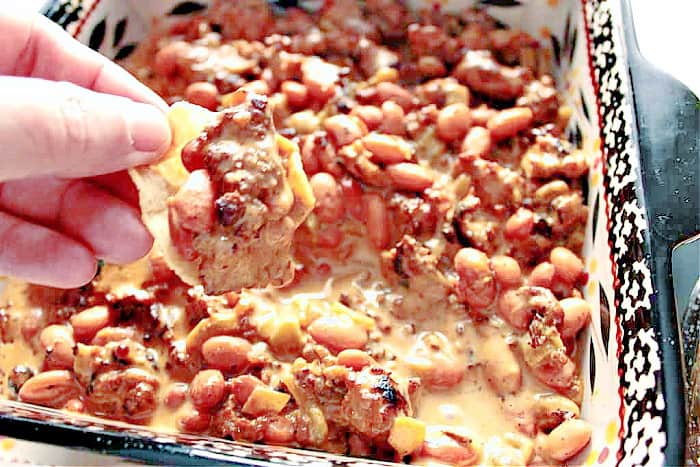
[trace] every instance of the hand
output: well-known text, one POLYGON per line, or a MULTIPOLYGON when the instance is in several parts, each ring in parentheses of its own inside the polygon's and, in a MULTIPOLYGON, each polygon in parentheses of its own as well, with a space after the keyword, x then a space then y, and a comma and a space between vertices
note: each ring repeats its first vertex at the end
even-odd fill
POLYGON ((38 15, 0 14, 0 98, 3 116, 0 120, 0 275, 15 276, 34 283, 69 288, 90 282, 96 271, 98 257, 112 263, 128 263, 145 255, 151 247, 153 239, 140 221, 136 191, 124 169, 153 161, 169 147, 171 135, 165 114, 168 105, 126 71, 99 54, 80 44, 49 20, 38 15))

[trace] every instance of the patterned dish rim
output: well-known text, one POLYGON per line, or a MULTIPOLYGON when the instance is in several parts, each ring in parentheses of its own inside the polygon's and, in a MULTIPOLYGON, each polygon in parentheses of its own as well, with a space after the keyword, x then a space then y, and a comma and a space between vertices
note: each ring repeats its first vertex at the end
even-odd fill
MULTIPOLYGON (((597 121, 594 130, 602 179, 593 203, 592 236, 601 228, 606 232, 612 280, 605 291, 602 282, 588 295, 598 296, 603 317, 597 327, 608 335, 594 344, 594 336, 589 337, 587 383, 595 386, 596 364, 595 350, 608 352, 610 346, 613 362, 608 376, 617 376, 617 424, 608 425, 606 446, 599 450, 589 450, 580 460, 587 465, 682 465, 685 451, 685 403, 679 334, 670 281, 670 249, 675 243, 700 230, 697 199, 681 203, 682 194, 694 191, 674 172, 660 184, 649 177, 650 169, 667 163, 671 148, 676 155, 676 166, 698 167, 698 148, 689 143, 695 140, 700 119, 695 97, 680 84, 652 69, 642 58, 636 46, 628 0, 570 0, 572 8, 580 8, 585 34, 585 49, 596 114, 589 119, 597 121), (662 78, 666 91, 678 97, 666 114, 692 127, 679 144, 678 138, 657 138, 661 122, 648 114, 654 104, 639 90, 662 78), (675 220, 669 228, 658 227, 659 214, 675 220)), ((148 429, 7 401, 0 401, 0 431, 21 438, 119 455, 152 463, 159 462, 193 465, 229 464, 245 466, 312 465, 368 466, 382 463, 309 451, 249 444, 189 435, 158 433, 148 429)), ((108 28, 104 20, 97 22, 87 34, 83 29, 93 20, 100 0, 51 0, 41 11, 93 48, 101 50, 108 28)), ((571 32, 569 16, 561 39, 551 33, 552 50, 557 63, 563 55, 575 56, 577 25, 571 32)), ((112 28, 111 57, 124 58, 134 50, 135 42, 125 41, 126 20, 121 20, 112 28)), ((201 3, 186 0, 170 10, 169 15, 187 14, 205 8, 201 3)), ((479 4, 492 8, 516 7, 529 2, 514 0, 479 0, 479 4)), ((590 116, 581 90, 582 113, 590 116)), ((573 139, 581 139, 581 128, 574 127, 573 139)), ((554 5, 564 0, 547 0, 554 5)), ((291 2, 277 1, 278 6, 291 2)))

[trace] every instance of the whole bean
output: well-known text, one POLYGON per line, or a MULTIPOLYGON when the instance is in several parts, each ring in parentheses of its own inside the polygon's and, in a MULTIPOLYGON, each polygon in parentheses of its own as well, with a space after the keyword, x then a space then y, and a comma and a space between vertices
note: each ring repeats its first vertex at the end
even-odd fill
POLYGON ((478 107, 471 109, 471 116, 472 124, 476 126, 485 127, 490 119, 495 115, 496 115, 497 111, 483 104, 478 107))
POLYGON ((563 462, 570 459, 580 452, 590 441, 592 433, 592 427, 585 421, 578 419, 570 419, 563 422, 545 437, 541 446, 542 453, 547 457, 556 461, 563 462))
POLYGON ((446 69, 444 64, 442 60, 435 56, 423 56, 419 58, 417 65, 418 72, 424 77, 436 78, 444 76, 446 73, 446 69))
POLYGON ((187 397, 188 389, 187 384, 183 383, 173 383, 167 390, 164 400, 164 405, 170 409, 176 409, 180 407, 185 401, 187 397))
POLYGON ((520 267, 517 261, 513 258, 509 256, 495 256, 490 259, 491 268, 494 272, 496 281, 503 287, 506 288, 520 285, 522 281, 522 275, 520 267))
POLYGON ((45 362, 46 369, 64 369, 71 370, 73 369, 75 341, 74 341, 71 328, 64 325, 50 325, 43 330, 40 335, 40 342, 46 353, 45 362))
POLYGON ((206 340, 202 346, 202 356, 209 367, 226 372, 239 373, 248 363, 248 353, 252 350, 252 345, 246 340, 238 337, 228 336, 216 336, 206 340))
POLYGON ((23 384, 18 393, 20 400, 26 402, 50 407, 59 408, 63 406, 67 401, 78 396, 81 391, 76 381, 72 372, 67 370, 50 370, 38 374, 32 377, 23 384))
POLYGON ((555 272, 555 268, 551 263, 547 262, 542 262, 535 267, 531 272, 527 282, 531 285, 549 288, 552 286, 553 281, 555 272))
POLYGON ((487 380, 499 395, 513 394, 520 389, 522 381, 522 374, 520 365, 509 347, 500 335, 495 335, 488 338, 483 342, 480 348, 485 373, 487 380))
POLYGON ((178 66, 179 62, 185 55, 190 48, 189 44, 183 41, 176 41, 166 45, 155 54, 153 68, 159 75, 169 76, 175 74, 178 70, 178 66))
POLYGON ((478 126, 474 126, 467 133, 462 143, 461 150, 465 157, 469 158, 472 157, 483 157, 489 153, 492 145, 490 132, 488 129, 478 126))
POLYGON ((404 112, 408 112, 417 104, 417 99, 409 91, 394 83, 388 82, 382 82, 376 85, 377 98, 383 103, 386 101, 392 101, 401 106, 404 112))
POLYGON ((531 235, 535 222, 534 212, 524 208, 519 208, 513 215, 508 218, 505 225, 505 236, 510 239, 524 239, 531 235))
POLYGON ((536 190, 534 196, 535 201, 544 204, 548 204, 555 198, 570 191, 569 187, 566 182, 559 180, 555 180, 545 184, 536 190))
POLYGON ((400 190, 421 192, 433 185, 433 177, 429 170, 418 164, 406 162, 402 162, 396 164, 390 165, 385 169, 395 187, 400 190))
POLYGON ((382 110, 379 107, 371 105, 357 105, 351 110, 350 114, 359 118, 363 121, 370 131, 376 130, 382 123, 384 118, 382 110))
POLYGON ((314 211, 318 218, 322 222, 334 222, 342 219, 345 214, 345 205, 341 188, 332 175, 324 172, 319 172, 312 176, 310 180, 310 184, 316 200, 314 211))
POLYGON ((562 338, 574 338, 582 328, 588 324, 591 314, 591 307, 586 301, 581 298, 570 297, 559 301, 564 313, 564 316, 560 331, 562 338))
POLYGON ((225 394, 225 383, 222 373, 218 370, 209 369, 199 371, 192 381, 189 388, 189 395, 195 407, 199 410, 206 411, 212 408, 221 402, 225 394))
POLYGON ((74 337, 77 342, 88 342, 96 335, 98 331, 111 324, 111 312, 106 306, 100 305, 82 311, 74 315, 70 319, 70 323, 73 329, 73 333, 74 337))
POLYGON ((278 445, 286 445, 294 440, 295 430, 294 424, 287 417, 276 417, 266 424, 264 430, 264 441, 269 444, 278 445))
POLYGON ((463 138, 471 126, 469 109, 465 103, 456 103, 447 106, 440 110, 438 116, 436 125, 438 136, 444 140, 451 141, 463 138))
POLYGON ((343 190, 344 201, 348 212, 356 219, 364 222, 365 218, 364 208, 362 200, 363 192, 362 188, 358 182, 353 178, 345 175, 340 181, 342 192, 343 190))
POLYGON ((367 193, 363 195, 363 203, 365 207, 367 235, 372 245, 378 249, 383 249, 388 245, 390 237, 390 225, 388 212, 384 201, 380 194, 373 193, 367 193))
POLYGON ((578 418, 580 414, 580 410, 577 404, 569 398, 556 394, 543 394, 537 396, 533 409, 536 424, 538 429, 542 431, 548 432, 554 429, 566 419, 574 418, 578 418))
POLYGON ((405 113, 402 107, 393 101, 386 101, 381 106, 383 118, 382 124, 380 125, 379 130, 385 133, 403 136, 405 132, 405 113))
POLYGON ((584 270, 584 266, 582 260, 570 250, 564 247, 554 247, 550 253, 550 261, 554 266, 556 276, 571 284, 576 283, 582 275, 584 270))
POLYGON ((350 115, 338 114, 325 119, 323 122, 324 129, 328 132, 337 147, 345 146, 362 137, 367 133, 366 125, 358 118, 350 115))
POLYGON ((514 108, 503 110, 492 116, 487 123, 487 128, 490 130, 493 140, 497 141, 514 136, 518 133, 526 129, 531 125, 533 118, 533 114, 531 109, 526 107, 514 107, 514 108))
POLYGON ((286 81, 281 84, 281 91, 286 97, 289 105, 294 108, 300 108, 304 107, 308 99, 309 95, 307 87, 303 84, 295 81, 286 81))
POLYGON ((199 411, 195 409, 191 412, 182 416, 177 420, 177 424, 180 431, 194 434, 201 433, 207 430, 210 424, 211 417, 208 413, 199 411))
POLYGON ((196 82, 192 83, 185 89, 185 93, 184 95, 185 99, 192 103, 213 111, 218 107, 219 102, 218 89, 214 84, 202 81, 203 82, 196 82))
POLYGON ((403 138, 393 135, 378 133, 370 133, 362 138, 363 145, 372 153, 372 158, 380 163, 387 164, 393 164, 407 161, 411 159, 413 150, 410 144, 403 138))
POLYGON ((323 345, 336 352, 348 349, 361 349, 368 343, 368 336, 366 331, 362 328, 348 319, 344 319, 337 316, 323 316, 313 321, 308 327, 308 331, 315 341, 323 345))
POLYGON ((359 370, 367 366, 371 366, 375 363, 374 359, 365 352, 361 350, 353 349, 346 349, 337 354, 337 363, 355 370, 359 370))

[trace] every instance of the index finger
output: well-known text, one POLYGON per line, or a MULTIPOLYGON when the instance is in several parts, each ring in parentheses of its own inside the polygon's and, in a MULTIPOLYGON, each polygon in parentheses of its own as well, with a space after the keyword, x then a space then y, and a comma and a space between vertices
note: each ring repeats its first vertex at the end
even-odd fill
POLYGON ((57 25, 41 15, 24 12, 7 13, 3 11, 0 15, 0 41, 3 45, 0 49, 0 75, 36 77, 54 81, 67 81, 98 92, 126 97, 136 101, 154 105, 166 112, 167 104, 154 92, 141 83, 127 71, 100 54, 81 44, 70 36, 57 25))

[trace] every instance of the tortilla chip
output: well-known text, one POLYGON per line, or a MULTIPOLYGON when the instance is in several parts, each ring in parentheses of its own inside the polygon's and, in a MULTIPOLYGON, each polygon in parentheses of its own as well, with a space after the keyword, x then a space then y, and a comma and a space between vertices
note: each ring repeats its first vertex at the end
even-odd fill
MULTIPOLYGON (((178 102, 172 106, 168 116, 173 133, 172 145, 165 155, 158 163, 148 166, 131 169, 129 173, 138 190, 143 221, 154 237, 156 246, 160 249, 167 264, 188 285, 204 285, 207 290, 207 284, 202 284, 199 269, 200 259, 190 261, 182 257, 173 244, 170 232, 168 216, 168 199, 176 193, 189 177, 189 173, 181 162, 181 151, 188 142, 198 137, 206 127, 216 123, 217 114, 201 107, 184 102, 178 102)), ((289 216, 294 220, 295 228, 303 222, 313 208, 315 201, 311 187, 304 171, 298 146, 277 133, 276 138, 280 153, 287 156, 287 180, 295 198, 295 202, 289 216)), ((288 280, 284 281, 276 286, 283 286, 288 280)))

